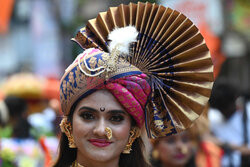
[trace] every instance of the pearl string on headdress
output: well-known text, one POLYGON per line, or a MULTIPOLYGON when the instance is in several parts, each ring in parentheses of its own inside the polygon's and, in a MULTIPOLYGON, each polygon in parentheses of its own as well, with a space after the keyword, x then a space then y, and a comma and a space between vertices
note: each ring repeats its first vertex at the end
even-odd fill
POLYGON ((106 71, 107 72, 117 71, 116 65, 118 61, 120 54, 122 58, 123 57, 121 53, 126 53, 124 54, 129 55, 129 44, 136 41, 136 36, 137 38, 138 33, 135 27, 131 26, 127 26, 129 27, 118 28, 112 31, 109 35, 108 39, 112 40, 109 47, 110 53, 108 60, 104 61, 104 66, 102 66, 92 69, 88 67, 85 54, 89 54, 94 49, 92 48, 87 49, 77 57, 78 63, 78 65, 81 71, 87 76, 91 77, 95 77, 101 74, 106 71), (92 74, 90 74, 83 70, 82 65, 81 67, 80 58, 83 57, 83 62, 87 70, 91 72, 96 72, 98 73, 92 74), (104 69, 101 71, 97 72, 98 70, 102 70, 100 69, 104 69), (126 34, 126 36, 123 35, 126 34))
POLYGON ((90 48, 86 50, 82 53, 83 54, 78 55, 77 59, 78 61, 78 65, 80 69, 86 76, 93 77, 97 76, 104 72, 105 70, 105 67, 103 66, 98 67, 94 69, 89 68, 86 61, 86 56, 84 56, 82 55, 86 54, 89 54, 93 49, 94 48, 90 48), (99 72, 95 74, 90 74, 84 71, 80 64, 80 58, 83 56, 83 62, 84 62, 85 66, 87 69, 88 70, 92 72, 94 72, 101 69, 104 69, 104 70, 99 72))

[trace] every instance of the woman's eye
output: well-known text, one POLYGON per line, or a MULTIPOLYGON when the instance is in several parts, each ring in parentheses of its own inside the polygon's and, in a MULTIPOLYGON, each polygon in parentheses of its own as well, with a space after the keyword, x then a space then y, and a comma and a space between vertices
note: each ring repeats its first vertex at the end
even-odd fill
POLYGON ((85 112, 81 114, 81 117, 86 120, 93 120, 95 118, 93 114, 88 112, 85 112))
POLYGON ((169 137, 166 139, 165 140, 166 143, 171 144, 175 143, 175 138, 174 138, 170 136, 171 137, 169 137))
POLYGON ((120 122, 124 120, 124 117, 120 115, 115 115, 111 116, 110 120, 114 122, 120 122))

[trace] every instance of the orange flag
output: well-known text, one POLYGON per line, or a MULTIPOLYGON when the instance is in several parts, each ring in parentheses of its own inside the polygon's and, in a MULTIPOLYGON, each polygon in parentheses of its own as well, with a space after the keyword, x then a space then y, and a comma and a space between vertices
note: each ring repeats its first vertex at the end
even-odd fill
POLYGON ((40 136, 39 142, 44 152, 45 156, 44 163, 44 167, 50 167, 52 162, 52 158, 48 147, 46 146, 45 142, 45 138, 43 135, 41 138, 40 136))
POLYGON ((4 34, 4 33, 8 32, 9 27, 9 23, 12 13, 12 12, 14 5, 14 0, 0 0, 0 8, 1 6, 0 11, 0 34, 4 34))
POLYGON ((208 25, 205 23, 201 24, 199 26, 200 31, 203 36, 210 51, 212 60, 214 65, 214 78, 218 78, 216 77, 218 76, 222 65, 226 59, 226 58, 222 52, 221 49, 221 42, 220 38, 215 35, 210 29, 208 25))
POLYGON ((200 143, 200 148, 197 153, 195 158, 197 166, 200 167, 221 167, 221 161, 223 154, 224 156, 224 151, 218 146, 211 142, 207 141, 204 141, 200 143))

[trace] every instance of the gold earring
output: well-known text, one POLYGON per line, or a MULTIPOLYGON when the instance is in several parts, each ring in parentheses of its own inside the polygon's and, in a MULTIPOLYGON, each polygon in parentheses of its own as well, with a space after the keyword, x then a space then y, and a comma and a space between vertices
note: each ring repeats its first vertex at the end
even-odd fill
POLYGON ((109 140, 112 138, 112 132, 111 128, 107 127, 105 129, 106 135, 109 140))
POLYGON ((159 158, 159 151, 155 149, 152 151, 152 155, 153 159, 158 160, 159 158))
POLYGON ((131 150, 132 145, 135 140, 135 139, 139 137, 141 133, 140 129, 137 127, 133 127, 131 131, 130 129, 130 134, 127 145, 126 146, 124 150, 123 151, 124 154, 130 154, 130 152, 132 149, 131 150))
POLYGON ((76 146, 74 140, 74 139, 71 133, 72 129, 72 127, 70 123, 68 122, 66 117, 64 117, 61 122, 60 124, 60 128, 62 132, 66 134, 67 137, 69 142, 69 148, 76 148, 76 146))

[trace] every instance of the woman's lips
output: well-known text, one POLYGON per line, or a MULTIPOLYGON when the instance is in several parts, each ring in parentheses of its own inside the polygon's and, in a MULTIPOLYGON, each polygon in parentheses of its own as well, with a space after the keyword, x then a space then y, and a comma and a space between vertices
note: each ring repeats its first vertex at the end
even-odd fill
POLYGON ((179 153, 179 154, 174 155, 174 158, 177 159, 182 159, 186 157, 186 154, 179 153))
POLYGON ((89 139, 88 141, 93 145, 99 147, 104 147, 108 146, 113 142, 108 141, 104 139, 89 139))

